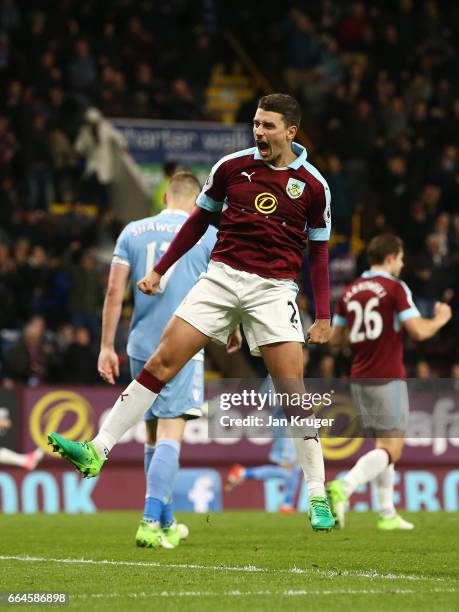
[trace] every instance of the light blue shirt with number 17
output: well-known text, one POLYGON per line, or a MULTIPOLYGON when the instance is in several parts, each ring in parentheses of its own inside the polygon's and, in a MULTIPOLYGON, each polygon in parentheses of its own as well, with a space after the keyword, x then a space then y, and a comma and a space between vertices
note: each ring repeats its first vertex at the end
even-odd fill
POLYGON ((161 280, 159 292, 153 296, 146 295, 139 291, 136 285, 154 266, 165 252, 189 215, 181 210, 164 210, 160 214, 129 223, 122 231, 117 241, 112 262, 129 266, 134 289, 135 306, 131 321, 127 351, 129 357, 143 361, 147 360, 157 347, 164 328, 183 299, 194 285, 202 273, 206 271, 212 250, 216 241, 216 229, 210 226, 200 241, 175 264, 171 267, 161 280))

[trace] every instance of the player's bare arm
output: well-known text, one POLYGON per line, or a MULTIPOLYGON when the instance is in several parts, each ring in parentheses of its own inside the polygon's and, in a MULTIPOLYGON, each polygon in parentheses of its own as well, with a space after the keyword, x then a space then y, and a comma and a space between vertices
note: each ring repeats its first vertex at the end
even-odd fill
POLYGON ((101 377, 110 384, 114 384, 116 379, 119 375, 119 360, 114 347, 115 336, 121 313, 123 298, 125 293, 130 270, 129 265, 113 263, 111 267, 108 281, 108 285, 104 302, 102 320, 102 331, 101 346, 98 361, 98 370, 101 377))
POLYGON ((435 335, 442 327, 448 323, 452 315, 451 307, 447 303, 437 302, 434 308, 434 317, 431 319, 420 317, 414 317, 409 319, 403 323, 405 329, 412 338, 418 341, 423 341, 428 339, 435 335))

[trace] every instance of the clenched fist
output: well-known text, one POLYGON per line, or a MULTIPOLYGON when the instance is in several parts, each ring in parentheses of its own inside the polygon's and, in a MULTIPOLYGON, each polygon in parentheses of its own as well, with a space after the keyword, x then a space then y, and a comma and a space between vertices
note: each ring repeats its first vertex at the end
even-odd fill
POLYGON ((145 294, 150 295, 154 295, 157 293, 161 279, 161 275, 156 272, 153 270, 150 272, 137 283, 138 289, 145 294))
POLYGON ((331 333, 330 319, 317 319, 313 324, 307 331, 307 339, 308 343, 315 344, 323 344, 329 341, 331 333))
POLYGON ((447 323, 451 318, 452 314, 451 308, 448 304, 440 302, 436 302, 434 308, 434 317, 443 323, 443 325, 447 323))

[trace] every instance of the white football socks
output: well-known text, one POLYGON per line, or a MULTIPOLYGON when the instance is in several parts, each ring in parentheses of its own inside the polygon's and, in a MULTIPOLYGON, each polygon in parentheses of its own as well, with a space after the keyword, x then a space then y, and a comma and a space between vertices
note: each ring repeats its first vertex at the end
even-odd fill
POLYGON ((372 480, 382 472, 389 464, 389 457, 387 452, 383 449, 374 449, 362 456, 348 473, 343 480, 347 495, 350 496, 356 490, 358 486, 372 480))
POLYGON ((390 463, 375 479, 375 490, 379 508, 379 511, 381 515, 387 518, 394 516, 396 512, 393 500, 394 482, 394 465, 390 463))
POLYGON ((158 394, 150 390, 134 379, 121 394, 105 419, 96 437, 92 440, 101 458, 105 459, 110 451, 125 433, 132 427, 138 423, 142 418, 153 402, 158 394))
POLYGON ((20 454, 9 449, 5 448, 0 448, 0 464, 12 465, 21 467, 25 466, 27 459, 27 454, 20 454))
POLYGON ((299 438, 293 438, 298 462, 302 468, 308 488, 308 494, 309 498, 316 496, 325 496, 325 472, 323 454, 320 440, 317 435, 317 438, 311 438, 306 440, 299 438))

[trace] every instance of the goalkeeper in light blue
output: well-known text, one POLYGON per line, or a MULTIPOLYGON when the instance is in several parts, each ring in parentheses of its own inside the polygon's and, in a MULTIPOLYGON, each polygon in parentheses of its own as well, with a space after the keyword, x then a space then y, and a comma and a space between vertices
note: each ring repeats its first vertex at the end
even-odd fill
MULTIPOLYGON (((113 385, 119 373, 119 362, 114 346, 116 332, 129 276, 134 288, 134 307, 127 346, 132 378, 137 375, 158 345, 162 333, 174 312, 202 273, 206 271, 212 249, 216 240, 216 229, 210 226, 200 241, 162 277, 160 292, 154 296, 147 296, 138 290, 137 283, 159 260, 193 209, 201 187, 197 180, 190 172, 178 172, 172 178, 165 196, 166 209, 158 215, 129 223, 120 234, 114 252, 103 311, 102 337, 98 368, 103 379, 113 385)), ((188 531, 186 526, 178 525, 174 518, 172 506, 172 492, 174 480, 179 468, 179 454, 186 421, 201 416, 203 397, 204 355, 200 352, 165 386, 145 417, 147 429, 144 460, 146 487, 144 515, 137 532, 136 539, 137 546, 175 548, 188 531)), ((240 347, 241 339, 238 331, 230 337, 228 350, 232 352, 240 347)))

